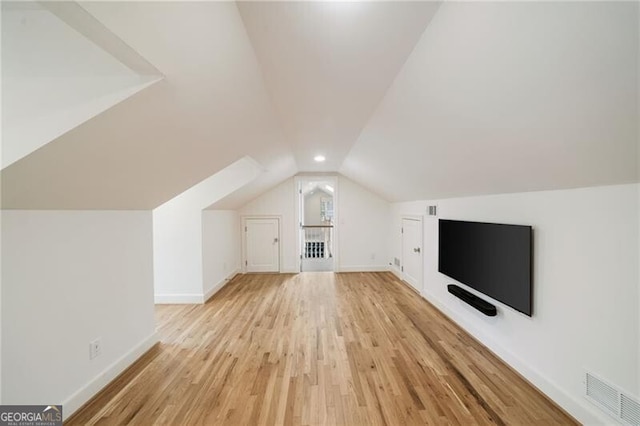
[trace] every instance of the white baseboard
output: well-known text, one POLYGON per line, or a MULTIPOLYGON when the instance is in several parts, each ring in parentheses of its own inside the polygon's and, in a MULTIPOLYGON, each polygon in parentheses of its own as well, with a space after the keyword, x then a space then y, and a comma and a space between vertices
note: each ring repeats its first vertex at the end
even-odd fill
POLYGON ((506 348, 499 344, 487 333, 479 329, 470 322, 462 318, 435 297, 424 290, 420 295, 427 301, 432 304, 446 316, 485 346, 499 358, 514 369, 539 390, 583 424, 588 425, 606 425, 611 423, 611 418, 599 411, 585 399, 577 399, 561 388, 552 380, 546 377, 523 361, 506 348))
POLYGON ((203 295, 195 293, 193 294, 154 294, 154 304, 201 304, 204 302, 203 295))
POLYGON ((394 274, 398 279, 402 281, 403 280, 402 273, 402 272, 392 265, 389 265, 388 267, 388 271, 394 274))
POLYGON ((233 271, 222 280, 216 284, 204 294, 192 293, 194 294, 154 294, 154 304, 203 304, 218 291, 236 275, 241 272, 239 268, 233 271))
POLYGON ((203 301, 205 303, 215 294, 221 289, 238 274, 241 272, 239 268, 232 272, 223 279, 216 284, 204 294, 203 301))
POLYGON ((388 271, 388 265, 363 265, 359 266, 340 266, 336 272, 384 272, 388 271))
POLYGON ((84 386, 69 397, 63 403, 63 408, 64 420, 67 419, 120 374, 137 360, 159 341, 158 335, 154 332, 109 366, 84 386))

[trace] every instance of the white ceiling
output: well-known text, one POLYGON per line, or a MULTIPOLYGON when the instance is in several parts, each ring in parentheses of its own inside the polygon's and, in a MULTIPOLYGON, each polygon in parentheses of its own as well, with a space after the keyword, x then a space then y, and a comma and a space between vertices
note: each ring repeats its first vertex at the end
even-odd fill
POLYGON ((441 7, 393 84, 363 130, 340 170, 343 174, 374 189, 391 201, 443 198, 447 197, 593 186, 637 181, 639 123, 638 118, 639 3, 573 2, 446 2, 441 7))
MULTIPOLYGON (((79 5, 68 2, 51 2, 45 3, 22 2, 18 3, 2 3, 2 88, 2 167, 4 168, 73 128, 162 78, 156 69, 137 67, 133 70, 61 20, 60 16, 87 14, 79 5), (50 6, 55 9, 56 14, 50 11, 50 6)), ((94 24, 84 30, 94 33, 100 32, 104 41, 120 40, 108 32, 100 22, 85 15, 84 20, 94 24)), ((137 53, 126 46, 118 50, 128 54, 129 63, 141 62, 137 53)))
POLYGON ((260 63, 264 79, 287 139, 292 144, 298 168, 305 171, 337 171, 361 130, 402 66, 439 6, 437 2, 246 2, 237 2, 244 23, 260 63), (325 154, 327 161, 319 165, 312 160, 315 154, 325 154))
POLYGON ((264 85, 257 61, 235 4, 227 2, 86 2, 83 7, 163 73, 164 79, 71 131, 2 171, 2 199, 4 208, 109 209, 152 209, 246 155, 253 157, 279 181, 297 172, 291 149, 285 141, 264 85))
POLYGON ((307 196, 316 192, 319 191, 329 195, 333 194, 335 183, 332 181, 322 181, 312 180, 310 181, 306 181, 302 183, 301 190, 303 195, 307 196))
POLYGON ((162 73, 166 78, 69 132, 2 171, 2 201, 5 208, 149 209, 157 206, 248 154, 265 167, 262 177, 222 201, 216 208, 236 208, 297 172, 338 171, 392 201, 598 185, 637 181, 638 156, 638 4, 631 2, 447 3, 423 2, 241 2, 87 2, 80 5, 162 73), (320 166, 311 160, 319 152, 328 159, 320 166))

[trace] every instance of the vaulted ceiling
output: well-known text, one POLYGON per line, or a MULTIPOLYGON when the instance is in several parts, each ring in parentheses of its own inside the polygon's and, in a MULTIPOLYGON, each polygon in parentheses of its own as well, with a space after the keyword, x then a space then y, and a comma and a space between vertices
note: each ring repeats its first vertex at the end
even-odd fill
POLYGON ((296 161, 301 170, 338 170, 362 129, 398 73, 439 6, 437 2, 238 2, 238 7, 261 67, 266 86, 278 115, 286 138, 292 145, 296 161), (327 158, 326 163, 320 166, 312 160, 316 154, 324 154, 327 158))
POLYGON ((366 183, 392 200, 420 199, 593 186, 637 181, 639 129, 639 3, 567 2, 450 2, 441 7, 379 106, 364 128, 341 170, 352 179, 366 183))
MULTIPOLYGON (((92 41, 104 49, 107 32, 123 42, 109 44, 107 51, 122 63, 128 47, 162 75, 164 79, 140 91, 2 169, 2 208, 89 209, 152 209, 245 156, 251 156, 265 169, 261 177, 225 199, 225 208, 236 208, 296 172, 340 172, 391 201, 614 184, 638 181, 640 17, 638 2, 565 2, 515 3, 507 2, 149 2, 81 2, 85 14, 105 28, 92 41), (312 162, 315 154, 326 155, 326 163, 312 162)), ((6 66, 5 48, 18 40, 3 29, 3 72, 6 66)), ((78 37, 92 37, 74 26, 78 37)), ((39 25, 26 18, 21 25, 39 25)))

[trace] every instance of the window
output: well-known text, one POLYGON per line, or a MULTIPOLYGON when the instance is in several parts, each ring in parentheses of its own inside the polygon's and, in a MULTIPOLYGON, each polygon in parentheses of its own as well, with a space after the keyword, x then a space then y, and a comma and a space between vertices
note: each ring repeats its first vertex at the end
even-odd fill
POLYGON ((333 199, 329 198, 322 198, 320 205, 320 214, 322 221, 329 222, 333 222, 334 209, 333 208, 333 199))

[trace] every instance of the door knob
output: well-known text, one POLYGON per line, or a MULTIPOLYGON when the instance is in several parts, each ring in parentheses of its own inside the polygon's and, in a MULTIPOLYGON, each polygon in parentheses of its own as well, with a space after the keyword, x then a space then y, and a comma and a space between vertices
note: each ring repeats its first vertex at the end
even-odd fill
POLYGON ((418 247, 419 248, 415 248, 412 250, 416 253, 420 253, 421 251, 422 250, 418 247))
POLYGON ((278 239, 278 238, 274 238, 274 245, 276 242, 277 244, 279 240, 278 239))

